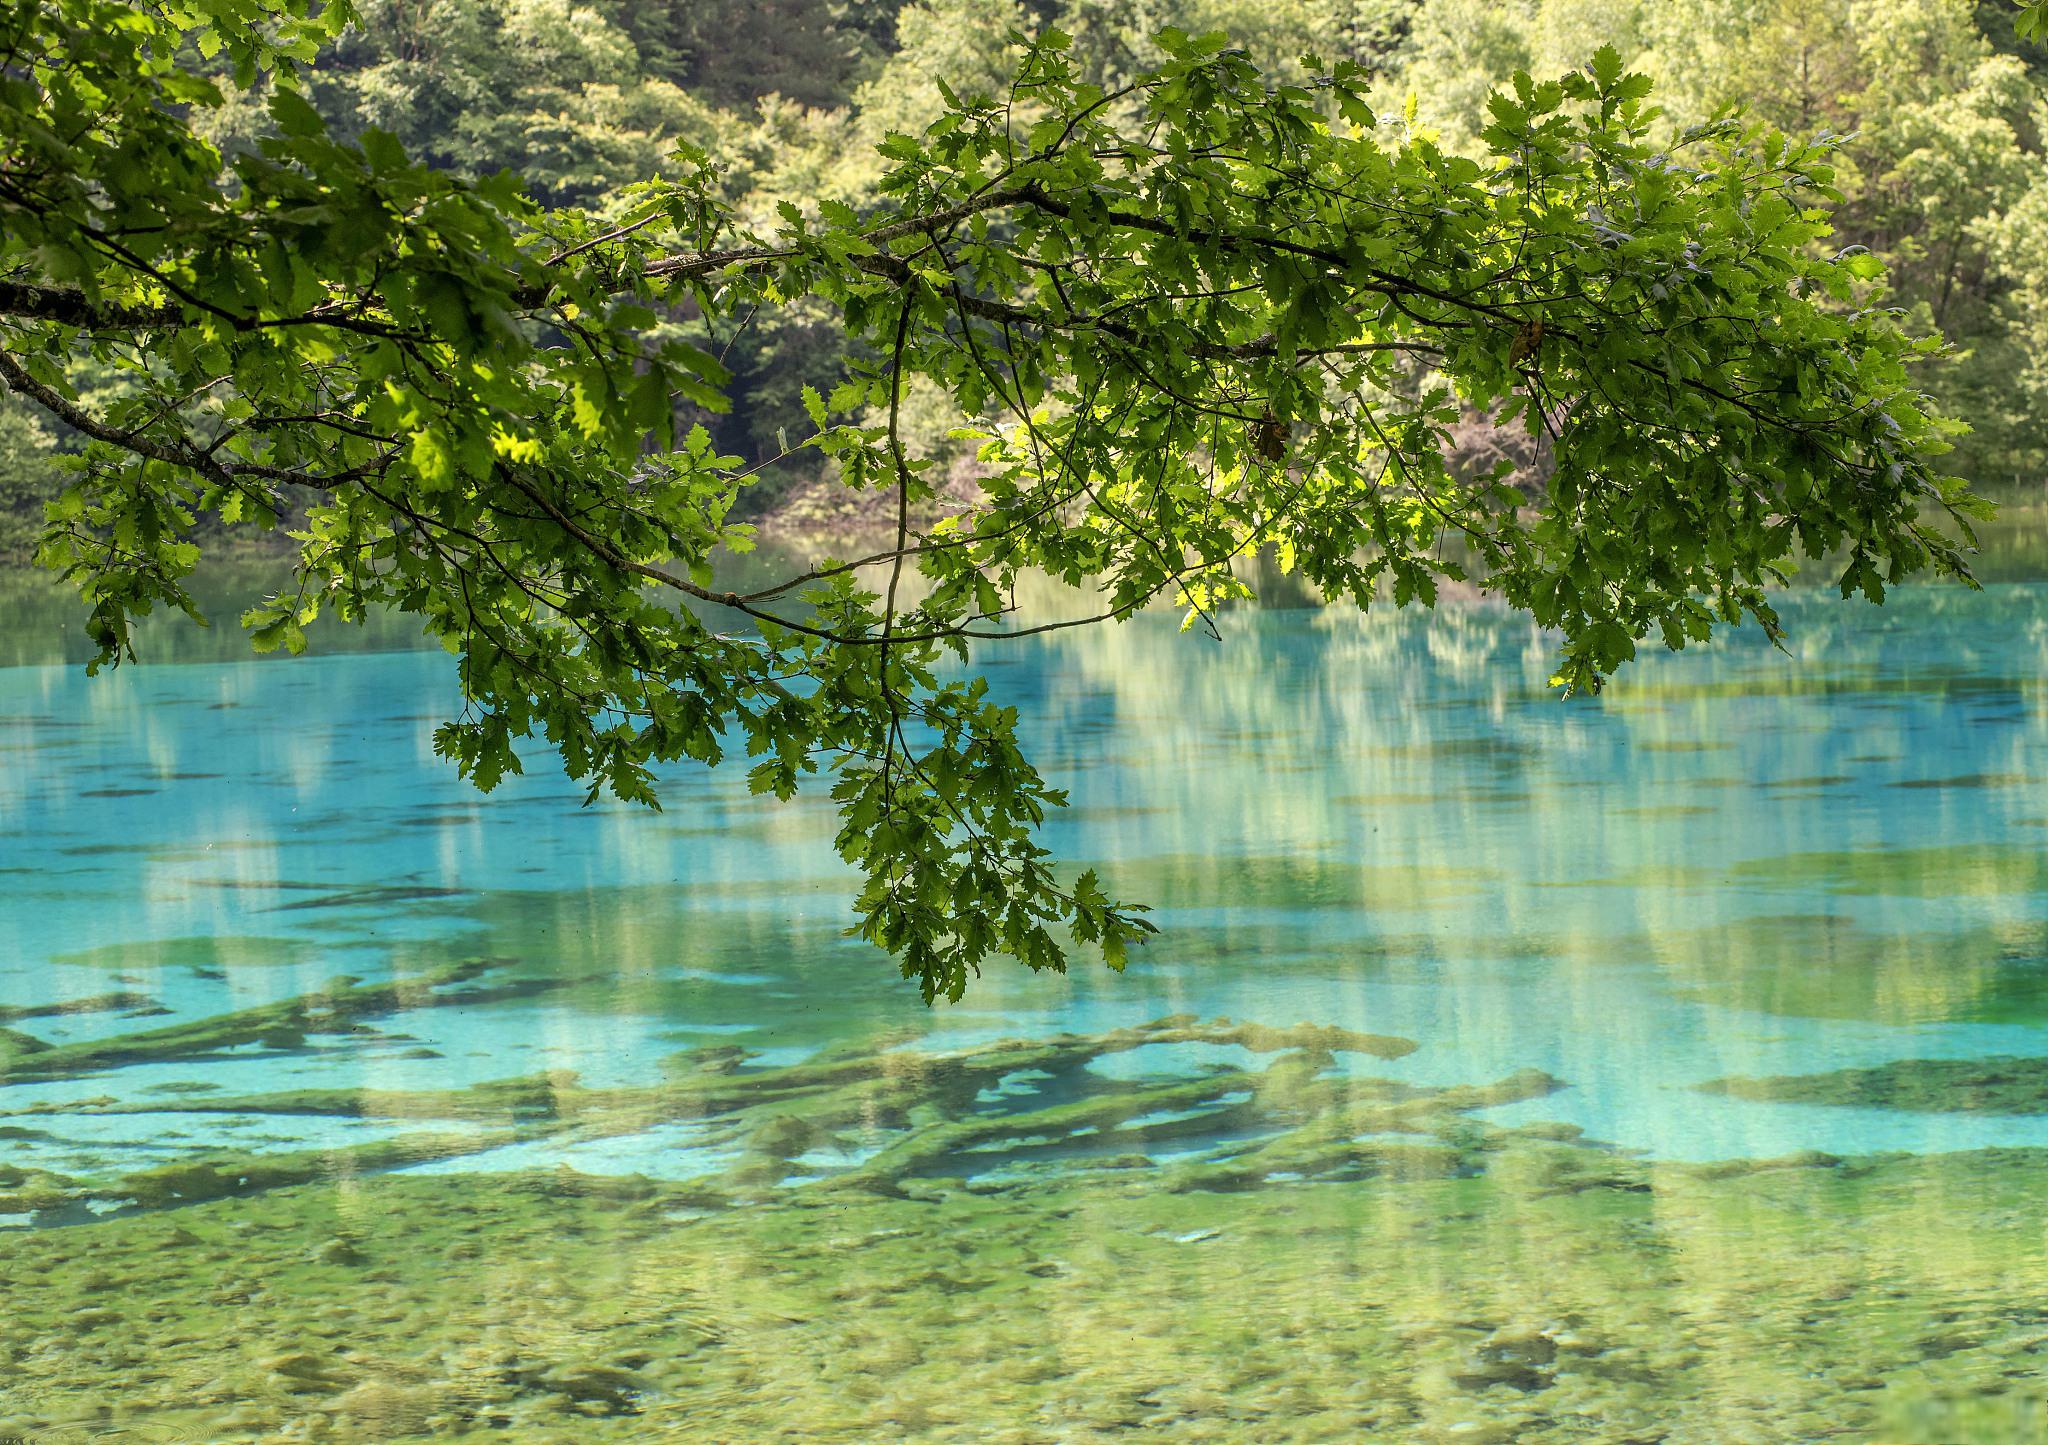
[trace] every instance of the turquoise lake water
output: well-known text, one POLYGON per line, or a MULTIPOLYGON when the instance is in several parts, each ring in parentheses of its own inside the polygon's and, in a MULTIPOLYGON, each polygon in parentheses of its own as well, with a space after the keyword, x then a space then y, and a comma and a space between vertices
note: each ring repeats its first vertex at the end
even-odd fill
MULTIPOLYGON (((1113 633, 1025 642, 987 661, 998 689, 1024 704, 1033 756, 1074 798, 1045 841, 1157 906, 1161 934, 1123 977, 992 972, 960 1004, 924 1011, 884 957, 842 937, 848 881, 830 853, 830 808, 750 798, 738 769, 676 772, 663 814, 581 800, 544 759, 486 800, 432 757, 430 734, 453 702, 448 659, 426 651, 129 668, 94 679, 67 665, 0 670, 0 878, 0 1005, 31 1007, 129 989, 158 1001, 150 1027, 306 993, 339 973, 370 980, 473 953, 610 975, 568 999, 401 1012, 363 1040, 161 1063, 6 1089, 12 1109, 203 1082, 242 1092, 308 1087, 444 1088, 555 1067, 607 1086, 653 1079, 658 1059, 693 1041, 732 1041, 777 1062, 908 1022, 934 1047, 1139 1023, 1169 1013, 1332 1023, 1421 1041, 1410 1057, 1361 1065, 1418 1084, 1482 1081, 1537 1067, 1571 1087, 1497 1112, 1501 1121, 1560 1120, 1617 1145, 1676 1160, 2048 1144, 2048 1118, 1949 1115, 1741 1100, 1688 1087, 1711 1078, 2048 1051, 2048 587, 2007 583, 1980 593, 1907 589, 1882 610, 1795 598, 1792 657, 1741 639, 1694 654, 1649 657, 1602 698, 1561 702, 1543 687, 1553 645, 1525 622, 1478 606, 1427 619, 1276 610, 1232 617, 1220 646, 1148 617, 1113 633)), ((128 1167, 230 1144, 284 1150, 390 1126, 317 1120, 221 1121, 142 1115, 73 1119, 15 1160, 64 1169, 128 1167)), ((688 1173, 692 1154, 657 1135, 578 1158, 592 1167, 688 1173)), ((25 1025, 55 1044, 137 1028, 136 1019, 95 1011, 25 1025)))
MULTIPOLYGON (((436 649, 230 661, 187 639, 170 661, 87 678, 73 659, 0 667, 0 1015, 15 1053, 0 1093, 1 1182, 61 1178, 59 1194, 0 1207, 24 1269, 44 1239, 82 1270, 91 1238, 160 1212, 250 1229, 259 1194, 320 1219, 363 1180, 534 1179, 717 1181, 736 1208, 825 1192, 934 1126, 957 1130, 912 1171, 982 1197, 1070 1169, 1227 1168, 1277 1129, 1250 1101, 1281 1045, 1212 1025, 1156 1043, 1113 1033, 1167 1017, 1350 1029, 1397 1045, 1336 1044, 1312 1065, 1341 1086, 1450 1099, 1464 1123, 1414 1125, 1445 1141, 1556 1139, 1646 1168, 1822 1155, 1851 1159, 2048 1148, 2048 1103, 1834 1089, 1850 1070, 2048 1056, 2048 583, 2000 580, 1983 590, 1901 588, 1881 610, 1804 592, 1786 598, 1790 656, 1743 635, 1683 655, 1648 654, 1601 697, 1562 701, 1546 687, 1555 639, 1482 602, 1411 616, 1279 608, 1230 614, 1217 644, 1159 618, 1015 643, 982 659, 997 691, 1023 708, 1026 746, 1074 804, 1044 832, 1054 855, 1153 905, 1160 931, 1120 977, 1083 963, 1065 977, 994 967, 957 1003, 926 1010, 887 958, 844 936, 850 881, 830 850, 830 804, 750 797, 740 767, 674 772, 660 813, 582 799, 543 755, 486 799, 432 756, 431 731, 457 704, 450 660, 436 649), (483 1084, 544 1076, 563 1098, 640 1099, 698 1059, 742 1082, 825 1057, 975 1058, 998 1040, 1091 1039, 1083 1066, 991 1071, 980 1093, 833 1127, 770 1155, 710 1107, 542 1126, 436 1102, 483 1084), (270 1029, 198 1046, 162 1032, 318 994, 337 980, 420 979, 470 957, 495 961, 455 998, 414 995, 331 1027, 270 1029), (1124 1096, 1150 1112, 1026 1137, 958 1131, 962 1121, 1124 1096), (225 1160, 231 1180, 193 1209, 131 1185, 153 1170, 225 1160), (156 1040, 140 1057, 42 1069, 69 1047, 133 1033, 156 1040), (249 1160, 338 1160, 331 1169, 264 1181, 249 1160), (373 1091, 376 1105, 307 1104, 303 1091, 373 1091), (400 1158, 361 1151, 416 1139, 429 1124, 438 1142, 400 1158), (1789 1076, 1821 1081, 1816 1091, 1742 1087, 1789 1076), (1478 1101, 1457 1087, 1539 1079, 1478 1101), (1192 1102, 1164 1092, 1213 1077, 1225 1082, 1192 1102)), ((1496 1317, 1473 1365, 1403 1423, 1283 1432, 1219 1405, 1210 1439, 1807 1439, 1732 1385, 1630 1384, 1629 1420, 1689 1399, 1687 1431, 1629 1436, 1611 1402, 1553 1414, 1568 1334, 1550 1322, 1530 1365, 1496 1317)), ((218 1395, 273 1411, 239 1434, 224 1402, 186 1419, 193 1439, 463 1438, 453 1420, 545 1441, 597 1438, 517 1413, 349 1417, 342 1385, 285 1357, 218 1395), (264 1433, 314 1416, 339 1434, 264 1433)), ((1905 1401, 1879 1420, 1936 1420, 1908 1440, 2008 1440, 2035 1324, 1978 1292, 2004 1371, 1884 1397, 1832 1376, 1808 1403, 1905 1401)), ((639 1420, 615 1438, 750 1439, 749 1429, 647 1422, 695 1407, 685 1387, 554 1385, 542 1398, 589 1416, 639 1420)), ((1354 1224, 1286 1246, 1301 1280, 1358 1266, 1396 1209, 1368 1194, 1313 1196, 1354 1224)), ((947 1434, 942 1416, 849 1407, 845 1438, 981 1439, 1028 1392, 1018 1384, 947 1434)), ((1911 1305, 1854 1299, 1859 1328, 1945 1361, 1921 1282, 1911 1305)), ((1153 1233, 1169 1243, 1253 1234, 1238 1195, 1223 1193, 1153 1233)), ((54 1326, 15 1351, 55 1378, 99 1360, 89 1327, 54 1326)), ((2004 1209, 1995 1276, 2048 1275, 2039 1222, 2004 1209)), ((20 1419, 45 1426, 102 1408, 104 1385, 49 1386, 20 1419)), ((1518 1213, 1489 1223, 1488 1248, 1547 1257, 1555 1238, 1518 1213)), ((1928 1241, 1959 1217, 1927 1185, 1903 1183, 1928 1241)), ((1040 1402, 1022 1439, 1096 1440, 1040 1402)), ((146 1348, 203 1375, 208 1346, 189 1332, 146 1348)), ((1070 1209, 1020 1194, 1014 1219, 1056 1234, 1070 1209)), ((530 1237, 500 1263, 518 1279, 557 1250, 530 1237)), ((1299 1388, 1335 1400, 1344 1369, 1321 1362, 1299 1388)), ((841 1206, 820 1204, 796 1240, 833 1238, 841 1206)), ((1605 1276, 1598 1252, 1550 1267, 1575 1281, 1605 1276)), ((1896 1250, 1870 1244, 1849 1272, 1876 1279, 1896 1250)), ((1251 1195, 1316 1183, 1277 1165, 1251 1195)), ((1768 1340, 1728 1347, 1781 1363, 1796 1356, 1768 1340)), ((1397 1118, 1345 1147, 1407 1139, 1397 1118)), ((372 1372, 379 1389, 416 1388, 389 1363, 372 1372)), ((677 1193, 662 1220, 713 1207, 677 1193)), ((1425 1374, 1436 1345, 1404 1324, 1425 1374)), ((732 1268, 774 1272, 765 1244, 732 1268)), ((914 1234, 913 1216, 861 1238, 914 1234)))

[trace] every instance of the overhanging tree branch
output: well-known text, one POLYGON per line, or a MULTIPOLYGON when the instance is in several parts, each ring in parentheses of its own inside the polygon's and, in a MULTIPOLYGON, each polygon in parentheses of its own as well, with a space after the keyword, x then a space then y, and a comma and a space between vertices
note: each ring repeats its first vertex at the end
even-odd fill
MULTIPOLYGON (((188 26, 234 14, 233 57, 259 68, 283 63, 233 0, 140 11, 117 0, 71 0, 62 30, 30 28, 23 65, 63 68, 67 83, 0 90, 0 382, 92 442, 41 553, 79 586, 107 661, 123 656, 133 615, 177 605, 217 526, 280 526, 279 489, 298 488, 296 585, 246 615, 257 646, 297 649, 322 608, 406 610, 456 649, 468 704, 436 744, 482 787, 519 768, 518 740, 544 735, 587 786, 653 804, 662 767, 746 748, 753 787, 787 797, 831 759, 841 854, 865 875, 856 923, 931 995, 957 992, 991 952, 1057 968, 1077 942, 1118 963, 1146 925, 1088 877, 1062 880, 1033 839, 1057 796, 1017 746, 1015 713, 941 663, 978 645, 1116 621, 1169 594, 1220 629, 1219 600, 1244 592, 1232 564, 1262 546, 1323 596, 1366 606, 1432 602, 1444 580, 1491 590, 1562 637, 1561 684, 1588 690, 1653 637, 1678 646, 1746 616, 1779 627, 1762 584, 1796 552, 1847 556, 1842 586, 1872 596, 1918 570, 1968 576, 1937 524, 1966 528, 1979 506, 1939 462, 1951 430, 1907 370, 1935 345, 1854 302, 1877 278, 1867 258, 1828 254, 1818 207, 1830 151, 1719 125, 1685 139, 1685 172, 1650 140, 1646 85, 1609 52, 1551 87, 1522 86, 1491 105, 1493 167, 1473 168, 1373 125, 1361 76, 1340 71, 1305 92, 1270 83, 1241 52, 1166 34, 1160 67, 1105 97, 1051 39, 1024 52, 1009 104, 961 100, 924 137, 889 140, 883 216, 825 207, 752 235, 703 173, 597 213, 554 212, 325 136, 307 104, 281 88, 263 155, 227 162, 190 127, 191 88, 133 65, 138 24, 151 54, 188 54, 188 26), (713 563, 743 536, 728 516, 760 472, 677 415, 723 408, 731 337, 793 304, 832 318, 848 364, 804 391, 811 434, 776 448, 892 505, 886 545, 833 544, 766 587, 720 589, 713 563), (1543 489, 1450 474, 1445 434, 1472 412, 1544 430, 1557 466, 1543 489), (911 387, 973 433, 977 496, 920 532, 912 507, 940 456, 916 444, 905 403, 911 387), (1090 594, 1073 616, 1020 616, 1017 581, 1035 570, 1090 594), (68 395, 89 357, 130 393, 102 414, 68 395), (753 619, 759 632, 728 637, 701 620, 714 605, 753 619)), ((263 0, 278 26, 306 20, 313 0, 263 0)))

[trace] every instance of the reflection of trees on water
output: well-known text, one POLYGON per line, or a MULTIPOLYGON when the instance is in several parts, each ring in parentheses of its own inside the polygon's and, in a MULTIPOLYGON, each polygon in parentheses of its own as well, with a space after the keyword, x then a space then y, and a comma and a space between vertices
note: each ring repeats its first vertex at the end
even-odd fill
MULTIPOLYGON (((1651 643, 1600 699, 1559 700, 1547 686, 1556 640, 1493 601, 1452 598, 1434 612, 1315 607, 1269 565, 1251 563, 1246 576, 1275 607, 1233 609, 1217 619, 1223 639, 1174 634, 1170 613, 982 650, 977 659, 1021 708, 1035 755, 1073 791, 1081 814, 1052 828, 1061 855, 1101 862, 1121 886, 1162 883, 1173 905, 1310 910, 1325 921, 1342 905, 1390 916, 1375 926, 1421 932, 1433 912, 1456 916, 1463 929, 1583 940, 1564 951, 1593 958, 1617 933, 1685 938, 1703 950, 1702 918, 1812 905, 1812 899, 1709 887, 1710 870, 1770 856, 1894 848, 1904 827, 1962 842, 2022 821, 2034 795, 1997 779, 2027 779, 2048 725, 2048 599, 2036 588, 1903 588, 1882 608, 1837 599, 1812 565, 1808 585, 1781 594, 1788 653, 1771 651, 1752 629, 1674 655, 1651 643), (1957 786, 1899 790, 1894 784, 1948 779, 1957 786), (1251 858, 1296 860, 1289 868, 1248 868, 1251 858), (1696 866, 1683 876, 1657 870, 1680 858, 1696 866)), ((1953 923, 1900 900, 1897 868, 1868 893, 1819 907, 1922 942, 1887 955, 1916 968, 1953 923)), ((1986 529, 1986 575, 2038 567, 2048 533, 2024 510, 1986 529)), ((1970 924, 2028 933, 1996 872, 1963 871, 1950 881, 1990 911, 1970 924)), ((1072 592, 1027 578, 1016 600, 1033 621, 1080 610, 1072 592)))
MULTIPOLYGON (((175 610, 139 619, 134 631, 137 659, 146 663, 176 664, 247 661, 256 656, 238 618, 265 596, 293 587, 286 558, 253 557, 211 564, 192 584, 193 594, 210 625, 202 628, 175 610)), ((43 571, 0 567, 0 616, 8 624, 0 630, 0 668, 86 662, 98 651, 84 633, 88 608, 64 581, 43 571)), ((358 625, 324 618, 308 632, 313 652, 374 652, 439 646, 424 636, 418 618, 379 612, 358 625)))
MULTIPOLYGON (((1046 830, 1056 855, 1162 907, 1169 931, 1145 957, 1241 974, 1245 1016, 1260 1017, 1257 967, 1415 968, 1431 960, 1539 956, 1578 963, 1657 962, 1674 987, 1800 1011, 1946 1016, 2010 991, 2011 960, 2034 949, 2042 930, 2005 854, 1955 853, 1982 866, 1940 868, 1906 843, 2022 849, 2048 839, 2039 774, 2048 734, 2048 591, 1905 588, 1881 610, 1813 589, 1784 595, 1790 657, 1741 635, 1675 655, 1650 647, 1600 698, 1558 699, 1547 686, 1556 640, 1493 601, 1449 598, 1436 612, 1293 606, 1230 609, 1217 642, 1166 613, 982 649, 976 660, 1022 713, 1027 744, 1076 805, 1046 830), (1762 947, 1751 919, 1808 919, 1773 936, 1826 940, 1816 948, 1858 1003, 1785 1003, 1786 950, 1762 947)), ((847 1002, 879 1023, 897 1009, 894 971, 837 934, 845 905, 826 818, 813 803, 781 806, 747 796, 737 777, 678 770, 664 818, 604 808, 589 868, 548 881, 561 908, 485 921, 515 955, 564 947, 617 964, 625 993, 644 989, 685 943, 693 967, 742 958, 741 972, 847 981, 847 1002), (673 877, 678 849, 691 858, 685 887, 658 887, 615 909, 629 880, 673 877)), ((85 684, 97 721, 167 758, 179 737, 237 714, 157 715, 148 694, 105 680, 85 684)), ((251 762, 300 786, 349 766, 331 729, 267 730, 251 762)), ((10 579, 8 645, 17 661, 47 661, 67 606, 56 587, 10 579)), ((1094 977, 1064 985, 997 970, 971 996, 985 1007, 1050 1007, 1075 988, 1110 1000, 1131 983, 1094 977)), ((152 623, 144 656, 178 661, 242 655, 228 607, 218 627, 152 623)), ((473 849, 512 847, 503 809, 526 794, 563 793, 536 762, 533 777, 489 802, 490 816, 439 820, 442 835, 473 849)), ((1074 614, 1086 600, 1044 578, 1026 578, 1016 600, 1027 619, 1074 614)), ((314 648, 410 644, 405 623, 316 634, 314 648)), ((432 768, 426 716, 393 727, 405 767, 432 768)), ((317 684, 326 715, 368 706, 345 668, 317 684)), ((220 676, 221 698, 260 705, 269 668, 220 676)), ((272 848, 221 863, 238 874, 290 872, 272 848)), ((735 585, 783 575, 789 559, 757 553, 735 585)), ((1268 600, 1306 601, 1260 563, 1254 581, 1268 600)), ((221 598, 262 585, 254 564, 213 584, 221 598)))
MULTIPOLYGON (((1169 909, 1155 959, 1188 947, 1242 972, 1243 1009, 1257 1016, 1262 973, 1282 954, 1340 969, 1397 940, 1404 957, 1499 958, 1521 946, 1571 967, 1654 963, 1675 990, 1739 1007, 1898 1020, 1965 1017, 2012 994, 2014 970, 2043 952, 2030 849, 2040 841, 2048 710, 2048 595, 2038 588, 1903 589, 1882 610, 1812 592, 1785 596, 1789 657, 1749 632, 1677 654, 1648 650, 1601 698, 1557 699, 1546 687, 1555 641, 1491 602, 1362 617, 1349 609, 1237 612, 1220 620, 1223 640, 1173 635, 1173 619, 1156 617, 991 651, 1000 687, 1024 707, 1028 739, 1052 775, 1073 788, 1082 818, 1054 829, 1060 855, 1098 863, 1117 886, 1169 909), (1783 936, 1827 943, 1805 958, 1757 944, 1790 918, 1783 936), (1785 982, 1809 964, 1825 982, 1785 982)), ((1586 1034, 1617 1044, 1607 994, 1587 996, 1586 1034)))

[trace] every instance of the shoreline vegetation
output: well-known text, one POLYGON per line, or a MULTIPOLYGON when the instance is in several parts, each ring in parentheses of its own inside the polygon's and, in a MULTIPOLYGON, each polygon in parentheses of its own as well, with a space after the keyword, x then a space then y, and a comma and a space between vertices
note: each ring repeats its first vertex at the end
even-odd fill
MULTIPOLYGON (((381 127, 435 168, 472 177, 514 171, 543 204, 587 204, 675 169, 678 143, 706 149, 719 170, 722 198, 759 223, 783 196, 864 210, 876 203, 883 162, 876 149, 892 131, 916 135, 943 110, 942 76, 956 91, 1001 90, 1011 80, 1007 32, 1053 26, 1070 33, 1079 64, 1106 89, 1161 58, 1155 28, 1222 29, 1274 74, 1299 81, 1304 52, 1366 69, 1381 116, 1423 128, 1451 153, 1480 154, 1486 95, 1521 69, 1539 76, 1581 65, 1603 40, 1652 77, 1670 129, 1703 121, 1731 104, 1798 137, 1825 132, 1848 138, 1834 213, 1841 240, 1881 255, 1893 276, 1884 299, 1955 342, 1927 383, 1978 429, 1963 441, 1962 470, 1990 488, 2041 476, 2041 439, 2032 421, 2044 383, 2041 297, 2048 278, 2038 107, 2048 75, 2048 43, 2022 32, 2011 0, 1923 0, 1862 14, 1849 2, 1735 6, 1629 0, 1592 11, 1569 0, 1474 5, 1473 0, 1218 0, 1141 8, 1000 0, 795 0, 771 12, 730 0, 582 7, 571 25, 549 0, 442 0, 431 23, 403 6, 362 5, 360 21, 319 56, 306 98, 338 137, 381 127)), ((729 342, 731 412, 683 408, 720 446, 763 467, 743 504, 757 519, 818 512, 830 480, 790 460, 789 438, 803 435, 802 385, 827 386, 849 355, 826 307, 753 317, 729 342)), ((82 444, 73 429, 8 397, 0 398, 0 551, 31 547, 44 501, 71 480, 53 458, 82 444)), ((204 68, 227 92, 202 129, 230 154, 276 133, 263 86, 229 84, 225 56, 204 68)), ((957 470, 971 460, 942 397, 920 389, 905 399, 905 433, 957 470)), ((122 394, 122 378, 103 367, 88 376, 94 400, 122 394)))
MULTIPOLYGON (((258 656, 236 619, 241 612, 275 591, 289 554, 251 543, 220 556, 195 581, 194 592, 209 623, 205 628, 174 612, 137 620, 137 663, 256 660, 258 656)), ((84 629, 86 609, 59 579, 32 566, 0 563, 0 609, 19 623, 0 646, 0 667, 89 661, 93 646, 84 629)), ((765 527, 757 549, 746 556, 721 559, 720 584, 738 586, 786 571, 793 559, 812 564, 821 558, 887 546, 888 534, 864 532, 852 519, 812 516, 775 531, 765 527)), ((2003 495, 1999 517, 1978 525, 1980 547, 1972 567, 1981 583, 2033 581, 2048 577, 2048 502, 2031 489, 2003 495)), ((439 645, 405 615, 374 611, 357 624, 322 618, 308 630, 310 653, 433 649, 439 645)), ((1219 604, 1219 608, 1336 608, 1280 572, 1270 556, 1262 553, 1239 562, 1259 599, 1249 604, 1219 604)), ((1832 590, 1835 576, 1824 558, 1794 575, 1793 590, 1832 590)), ((1042 610, 1059 605, 1067 591, 1047 585, 1033 604, 1042 610)), ((1445 602, 1480 600, 1475 591, 1446 584, 1442 590, 1445 602)))

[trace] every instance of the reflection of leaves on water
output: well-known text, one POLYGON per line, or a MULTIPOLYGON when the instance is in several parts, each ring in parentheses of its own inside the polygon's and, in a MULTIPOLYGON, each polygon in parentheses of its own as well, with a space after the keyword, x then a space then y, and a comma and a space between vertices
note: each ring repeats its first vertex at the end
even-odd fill
POLYGON ((1931 847, 1878 847, 1805 851, 1744 858, 1724 863, 1658 862, 1602 878, 1575 880, 1569 886, 1725 891, 1734 888, 1776 893, 1818 890, 1837 895, 1937 898, 2048 892, 2048 854, 2025 843, 1960 843, 1931 847))
POLYGON ((1650 959, 1660 968, 1664 985, 1677 995, 1735 1009, 1799 1017, 1873 1020, 1898 1024, 1956 1021, 2033 1023, 2048 1017, 2048 991, 2041 986, 2048 967, 2048 925, 2032 922, 1949 930, 1869 926, 1833 914, 1766 914, 1696 929, 1668 929, 1633 937, 1607 937, 1586 945, 1588 961, 1650 959))
POLYGON ((1886 894, 1915 897, 1964 896, 1992 893, 2034 893, 2048 883, 2048 859, 2036 848, 2010 844, 1964 843, 1932 848, 1873 848, 1801 852, 1737 862, 1726 872, 1739 883, 1793 888, 1816 885, 1844 894, 1886 894))
POLYGON ((1121 885, 1159 907, 1249 907, 1295 909, 1384 905, 1407 909, 1442 907, 1497 887, 1500 876, 1491 869, 1401 861, 1371 864, 1350 856, 1316 856, 1300 852, 1290 856, 1177 853, 1124 858, 1101 866, 1114 869, 1121 885))

